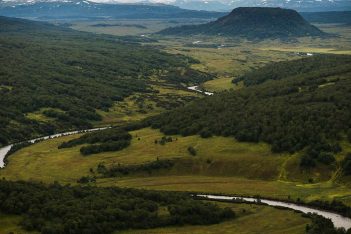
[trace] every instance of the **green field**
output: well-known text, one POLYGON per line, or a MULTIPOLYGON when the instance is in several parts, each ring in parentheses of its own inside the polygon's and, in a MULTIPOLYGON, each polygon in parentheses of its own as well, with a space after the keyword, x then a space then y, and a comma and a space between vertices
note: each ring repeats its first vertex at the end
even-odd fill
MULTIPOLYGON (((99 163, 103 163, 108 167, 116 165, 138 165, 154 161, 158 159, 171 159, 176 161, 172 168, 159 170, 151 173, 139 173, 122 177, 97 179, 98 186, 115 186, 164 190, 189 191, 246 195, 258 195, 283 199, 290 197, 295 199, 300 198, 308 201, 318 199, 331 200, 335 198, 351 205, 351 192, 350 187, 338 179, 338 171, 321 166, 309 171, 301 171, 298 164, 294 163, 301 156, 297 154, 272 154, 268 144, 242 143, 238 142, 231 138, 221 137, 214 137, 205 139, 198 136, 183 137, 179 136, 173 136, 173 141, 163 145, 155 144, 155 140, 160 140, 164 135, 157 130, 147 128, 131 132, 133 137, 131 146, 119 152, 109 152, 86 156, 82 156, 79 151, 80 146, 63 149, 57 149, 58 145, 63 142, 79 136, 69 136, 41 142, 23 149, 10 156, 8 165, 0 171, 0 176, 12 180, 29 180, 49 182, 58 181, 64 183, 75 183, 82 176, 92 175, 89 168, 95 169, 99 163), (197 150, 197 156, 191 156, 187 149, 191 145, 197 150), (313 177, 313 184, 307 181, 313 177)), ((344 149, 349 149, 350 145, 343 142, 344 149)), ((345 152, 341 152, 338 158, 342 158, 345 152)))
POLYGON ((159 41, 144 44, 158 47, 169 53, 187 55, 197 59, 202 63, 193 65, 193 68, 213 74, 218 78, 207 82, 203 86, 206 90, 218 92, 224 90, 242 88, 231 84, 231 81, 244 73, 253 69, 261 67, 270 62, 298 59, 305 56, 306 53, 318 54, 321 53, 344 54, 351 54, 351 30, 347 27, 340 25, 336 25, 322 24, 317 26, 326 32, 339 35, 338 37, 326 38, 322 39, 316 38, 301 38, 295 41, 288 41, 270 40, 250 42, 250 41, 219 37, 198 36, 186 37, 165 37, 152 34, 168 27, 178 26, 184 24, 197 24, 204 21, 198 20, 184 22, 180 20, 176 21, 162 20, 119 20, 115 21, 78 21, 72 23, 72 28, 84 31, 122 36, 133 35, 138 36, 143 35, 149 38, 156 39, 159 41), (97 23, 120 24, 120 26, 110 27, 91 27, 97 23), (147 28, 130 27, 130 25, 141 25, 147 28), (128 27, 123 27, 123 25, 129 25, 128 27))

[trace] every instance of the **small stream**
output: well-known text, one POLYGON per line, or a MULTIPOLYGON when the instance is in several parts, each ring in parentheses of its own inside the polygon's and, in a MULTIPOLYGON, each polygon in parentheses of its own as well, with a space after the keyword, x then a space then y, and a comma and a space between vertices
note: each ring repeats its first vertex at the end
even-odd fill
MULTIPOLYGON (((318 215, 322 216, 331 220, 336 228, 345 228, 345 230, 347 230, 351 228, 351 219, 335 213, 308 207, 306 206, 287 202, 277 201, 265 199, 260 199, 260 202, 267 205, 275 207, 283 207, 302 212, 306 214, 310 213, 314 213, 318 215)), ((236 199, 241 199, 244 201, 249 202, 253 202, 251 203, 257 202, 257 198, 242 197, 232 196, 228 196, 206 195, 197 195, 198 197, 202 197, 211 200, 217 200, 228 201, 236 199)))
POLYGON ((200 88, 199 90, 199 86, 189 86, 191 87, 187 87, 187 89, 197 92, 202 93, 209 96, 212 96, 214 93, 201 90, 200 88))

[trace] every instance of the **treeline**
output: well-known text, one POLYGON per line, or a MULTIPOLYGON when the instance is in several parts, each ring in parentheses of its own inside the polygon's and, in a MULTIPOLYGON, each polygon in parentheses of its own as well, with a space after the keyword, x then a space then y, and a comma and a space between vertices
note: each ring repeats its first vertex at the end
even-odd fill
POLYGON ((319 162, 326 165, 330 165, 336 161, 334 154, 338 153, 342 151, 342 149, 339 144, 335 143, 336 144, 330 144, 327 142, 317 142, 319 143, 310 144, 312 145, 308 146, 301 158, 300 162, 300 166, 307 168, 315 167, 317 163, 318 162, 319 162))
MULTIPOLYGON (((346 64, 342 61, 351 61, 351 56, 326 56, 294 61, 284 63, 285 70, 279 67, 279 79, 266 81, 258 85, 253 85, 237 91, 226 91, 216 95, 195 101, 185 106, 146 120, 144 124, 159 129, 166 134, 179 134, 186 136, 197 134, 207 137, 214 135, 235 137, 238 141, 255 142, 262 141, 271 144, 273 153, 287 151, 292 153, 303 149, 308 146, 329 144, 320 148, 332 146, 332 150, 327 149, 327 153, 337 152, 339 147, 336 143, 351 131, 351 122, 351 72, 347 72, 329 76, 325 76, 324 69, 314 68, 317 59, 324 61, 339 61, 345 68, 350 67, 351 63, 346 64), (313 67, 309 72, 291 75, 290 68, 297 64, 308 67, 313 67)), ((334 160, 328 155, 322 155, 319 159, 327 162, 334 160)), ((328 64, 328 62, 321 62, 321 64, 328 64)), ((309 69, 301 69, 306 71, 309 69)))
POLYGON ((97 167, 96 171, 103 177, 109 178, 110 177, 114 177, 125 176, 134 173, 146 172, 150 174, 155 171, 163 169, 169 169, 173 167, 175 163, 174 161, 165 159, 165 160, 156 159, 158 160, 138 165, 115 165, 108 168, 103 164, 99 164, 97 167))
POLYGON ((130 44, 117 37, 79 32, 65 28, 58 27, 45 23, 0 17, 0 42, 1 46, 0 61, 0 130, 0 145, 4 145, 14 142, 19 142, 37 135, 48 135, 69 129, 84 129, 92 127, 92 122, 101 120, 101 116, 96 111, 97 109, 106 111, 116 102, 120 101, 135 92, 154 92, 149 83, 149 77, 154 76, 175 84, 201 82, 212 78, 208 75, 191 69, 190 64, 199 62, 191 58, 180 55, 173 55, 154 49, 134 43, 130 44), (34 113, 38 116, 32 118, 27 113, 34 113))
POLYGON ((351 234, 351 230, 350 228, 347 232, 345 229, 341 228, 335 228, 333 222, 329 219, 327 219, 321 216, 314 214, 310 214, 308 215, 302 215, 304 216, 312 219, 312 223, 306 226, 306 234, 351 234))
POLYGON ((316 200, 306 203, 306 204, 312 207, 316 207, 321 209, 324 210, 328 210, 333 211, 346 217, 350 217, 351 219, 351 207, 350 207, 339 201, 334 200, 330 202, 326 201, 316 200))
POLYGON ((344 174, 347 176, 351 175, 351 153, 348 153, 342 163, 342 166, 344 174))
POLYGON ((191 199, 190 195, 173 192, 162 192, 116 188, 80 187, 63 186, 57 183, 48 185, 26 182, 13 182, 2 180, 0 182, 0 211, 5 214, 21 215, 23 219, 20 225, 27 231, 36 231, 45 234, 63 234, 67 233, 76 234, 86 234, 90 233, 103 234, 112 233, 119 230, 132 229, 144 229, 174 225, 180 225, 191 224, 195 225, 214 224, 234 217, 235 215, 231 209, 222 209, 212 203, 203 202, 191 199), (159 214, 159 210, 162 206, 167 208, 166 214, 159 214))
POLYGON ((84 155, 96 154, 101 152, 116 151, 121 150, 129 146, 131 141, 132 137, 128 132, 120 128, 113 128, 104 130, 92 132, 85 134, 78 138, 65 142, 61 143, 58 147, 59 149, 64 148, 68 148, 84 144, 90 144, 80 148, 80 152, 84 155))

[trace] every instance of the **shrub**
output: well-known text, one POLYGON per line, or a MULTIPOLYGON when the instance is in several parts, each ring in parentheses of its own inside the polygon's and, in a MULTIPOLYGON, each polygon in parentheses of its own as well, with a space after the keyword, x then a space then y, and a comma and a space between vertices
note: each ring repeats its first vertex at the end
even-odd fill
POLYGON ((190 146, 188 147, 188 151, 192 156, 196 156, 197 153, 194 147, 190 146))

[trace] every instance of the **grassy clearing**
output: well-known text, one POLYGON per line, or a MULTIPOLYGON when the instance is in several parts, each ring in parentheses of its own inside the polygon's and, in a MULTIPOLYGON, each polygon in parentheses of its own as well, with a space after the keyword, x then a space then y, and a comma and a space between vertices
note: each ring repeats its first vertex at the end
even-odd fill
POLYGON ((27 118, 38 121, 43 122, 52 122, 56 119, 52 118, 48 117, 49 116, 44 115, 44 111, 48 111, 52 110, 57 112, 61 112, 63 113, 65 112, 57 108, 41 108, 40 110, 33 112, 27 113, 26 116, 27 118))
POLYGON ((277 155, 270 157, 271 155, 269 146, 265 144, 260 144, 240 143, 231 138, 215 137, 208 139, 204 139, 197 136, 182 137, 174 136, 174 141, 165 145, 155 144, 155 140, 160 140, 164 135, 157 130, 146 129, 131 132, 133 139, 130 147, 118 152, 103 153, 86 157, 82 156, 79 151, 80 147, 76 147, 57 150, 57 146, 62 142, 79 136, 69 136, 38 143, 32 146, 23 149, 17 152, 10 157, 8 166, 4 169, 0 171, 0 176, 11 179, 40 180, 48 182, 56 181, 72 182, 84 175, 88 174, 90 168, 94 168, 101 162, 110 165, 119 163, 124 165, 137 164, 153 161, 157 159, 176 158, 186 159, 183 164, 177 166, 167 173, 176 174, 203 174, 228 175, 232 176, 237 175, 258 178, 258 177, 271 179, 279 175, 279 165, 284 161, 284 155, 277 155), (187 148, 192 145, 197 151, 197 157, 190 156, 187 148), (206 163, 209 159, 212 163, 206 163), (61 173, 64 168, 65 173, 61 173))
POLYGON ((288 199, 288 197, 295 199, 299 198, 308 201, 319 199, 328 200, 337 199, 343 201, 348 204, 351 195, 351 191, 349 187, 342 185, 329 183, 307 184, 296 183, 292 182, 278 181, 256 180, 239 177, 190 176, 152 176, 154 177, 134 178, 115 178, 98 180, 98 186, 116 186, 148 189, 157 190, 182 191, 209 193, 216 193, 233 194, 247 196, 252 196, 259 195, 266 197, 281 199, 288 199))
POLYGON ((309 219, 301 217, 301 214, 295 213, 292 211, 275 209, 271 207, 255 205, 241 204, 217 203, 221 206, 230 207, 237 213, 237 218, 219 224, 207 226, 188 226, 178 227, 160 228, 149 230, 137 230, 122 232, 124 234, 166 234, 181 233, 204 234, 221 233, 226 234, 239 233, 243 234, 264 233, 279 233, 300 234, 305 233, 305 226, 310 223, 309 219))
POLYGON ((214 92, 218 92, 229 89, 236 89, 241 88, 241 86, 233 84, 232 82, 233 78, 229 77, 222 77, 224 78, 220 78, 208 81, 203 84, 204 89, 207 90, 214 92))
POLYGON ((156 93, 138 93, 131 96, 127 98, 120 102, 117 102, 107 111, 96 110, 98 111, 96 112, 102 116, 102 121, 94 124, 96 125, 101 125, 121 123, 140 120, 150 116, 156 115, 166 110, 172 109, 176 107, 181 106, 185 103, 191 100, 201 97, 201 95, 197 93, 169 86, 159 84, 152 86, 156 93))

